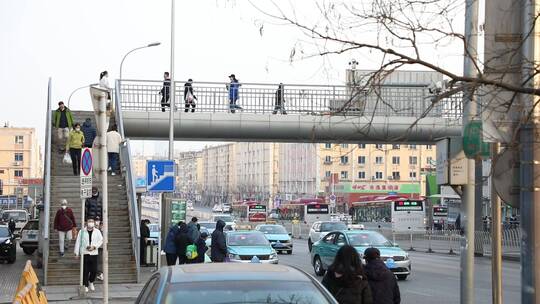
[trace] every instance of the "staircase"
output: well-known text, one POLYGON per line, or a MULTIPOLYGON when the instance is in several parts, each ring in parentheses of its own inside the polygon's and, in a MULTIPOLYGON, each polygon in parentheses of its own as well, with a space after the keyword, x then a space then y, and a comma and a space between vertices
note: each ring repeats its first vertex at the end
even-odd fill
MULTIPOLYGON (((76 221, 77 227, 81 228, 81 221, 82 203, 80 197, 80 180, 78 176, 74 176, 71 165, 62 164, 63 155, 58 152, 62 147, 53 130, 51 161, 51 182, 50 235, 48 269, 46 275, 48 285, 73 285, 79 283, 79 261, 75 257, 73 251, 75 241, 73 239, 64 257, 60 257, 58 235, 54 228, 54 218, 62 199, 67 199, 69 208, 73 210, 76 221)), ((109 240, 108 244, 109 260, 109 283, 132 283, 137 282, 137 269, 132 247, 130 227, 130 218, 125 178, 120 175, 112 176, 108 175, 108 188, 109 240)), ((94 112, 77 112, 73 111, 74 122, 82 123, 87 118, 91 118, 95 125, 94 112)), ((94 178, 94 185, 98 186, 101 195, 100 183, 96 183, 94 178)), ((101 255, 98 270, 102 271, 101 260, 101 255)))

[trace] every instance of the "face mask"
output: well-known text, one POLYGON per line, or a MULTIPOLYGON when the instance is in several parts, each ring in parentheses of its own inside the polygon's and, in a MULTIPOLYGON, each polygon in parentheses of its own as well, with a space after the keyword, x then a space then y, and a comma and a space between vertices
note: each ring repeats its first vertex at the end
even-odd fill
POLYGON ((89 222, 88 224, 87 222, 87 227, 90 228, 94 228, 95 223, 93 222, 89 222))
POLYGON ((80 131, 80 128, 76 128, 75 130, 78 131, 80 131))
POLYGON ((100 225, 100 221, 96 221, 95 224, 95 226, 99 227, 100 225))
POLYGON ((64 210, 68 207, 66 206, 62 206, 62 210, 63 208, 64 210))

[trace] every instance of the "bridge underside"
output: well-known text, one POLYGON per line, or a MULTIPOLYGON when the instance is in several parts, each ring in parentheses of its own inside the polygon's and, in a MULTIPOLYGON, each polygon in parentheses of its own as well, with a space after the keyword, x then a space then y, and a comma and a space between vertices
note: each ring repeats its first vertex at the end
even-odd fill
MULTIPOLYGON (((349 116, 286 115, 227 113, 187 113, 180 111, 174 114, 175 140, 212 141, 299 142, 334 142, 367 143, 406 142, 420 144, 430 144, 443 137, 461 135, 461 125, 454 120, 432 117, 427 117, 419 120, 413 117, 373 117, 349 116)), ((134 139, 144 139, 165 140, 169 138, 169 112, 142 112, 122 111, 125 136, 134 139)))

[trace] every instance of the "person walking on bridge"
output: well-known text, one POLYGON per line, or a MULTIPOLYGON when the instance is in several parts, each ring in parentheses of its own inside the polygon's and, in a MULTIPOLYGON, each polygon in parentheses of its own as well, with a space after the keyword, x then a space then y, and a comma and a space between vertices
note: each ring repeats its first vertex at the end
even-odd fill
POLYGON ((161 89, 159 94, 161 95, 161 106, 162 112, 165 112, 165 108, 166 106, 170 107, 170 97, 171 83, 170 76, 169 72, 164 72, 164 80, 162 89, 161 89))
POLYGON ((71 111, 65 106, 63 100, 58 103, 58 109, 54 112, 53 119, 53 125, 57 131, 57 137, 59 141, 60 146, 62 147, 59 152, 64 154, 65 150, 63 148, 68 137, 70 131, 73 126, 73 117, 71 111))
POLYGON ((84 147, 88 148, 92 148, 93 144, 94 141, 97 135, 97 133, 96 129, 92 124, 91 118, 86 118, 85 122, 83 124, 81 129, 84 135, 85 139, 84 143, 84 147))
POLYGON ((73 213, 72 209, 67 207, 67 200, 63 199, 61 202, 61 208, 57 210, 54 220, 54 229, 57 230, 59 238, 59 246, 60 256, 62 257, 64 256, 64 252, 68 247, 68 243, 72 238, 72 232, 73 228, 76 228, 76 222, 73 213), (65 241, 67 238, 67 242, 65 241))
POLYGON ((234 73, 229 76, 230 82, 227 86, 230 106, 230 112, 234 114, 236 109, 243 110, 243 108, 238 105, 237 106, 237 101, 239 98, 239 88, 241 85, 237 79, 236 78, 234 73))
POLYGON ((108 162, 109 170, 113 176, 120 173, 120 161, 119 159, 120 145, 122 142, 122 138, 120 134, 117 130, 117 126, 113 125, 110 130, 107 134, 107 139, 106 137, 107 142, 108 162))
POLYGON ((81 127, 79 123, 75 123, 74 130, 70 132, 66 145, 66 150, 69 150, 70 157, 72 162, 73 174, 76 176, 80 175, 80 171, 81 151, 85 141, 84 133, 81 131, 81 127))
POLYGON ((277 90, 276 91, 275 101, 275 105, 274 109, 273 114, 277 114, 279 112, 282 114, 287 114, 285 110, 284 101, 285 103, 284 96, 284 88, 283 83, 280 83, 277 90))
POLYGON ((195 95, 194 96, 193 85, 192 87, 193 80, 188 78, 188 82, 184 84, 184 94, 185 108, 185 112, 188 112, 190 107, 192 107, 191 112, 195 112, 196 103, 197 99, 195 95))

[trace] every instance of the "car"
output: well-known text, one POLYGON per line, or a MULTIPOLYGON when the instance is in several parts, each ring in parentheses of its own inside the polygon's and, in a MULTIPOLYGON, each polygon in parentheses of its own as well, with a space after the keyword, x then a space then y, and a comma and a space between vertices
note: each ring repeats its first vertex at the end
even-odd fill
POLYGON ((236 225, 236 224, 233 217, 231 215, 227 214, 213 214, 212 217, 212 221, 214 222, 218 222, 216 221, 221 220, 225 222, 226 224, 226 225, 230 226, 234 229, 236 225))
POLYGON ((21 237, 19 241, 19 246, 23 249, 24 253, 28 255, 32 255, 38 247, 39 231, 39 220, 32 219, 28 221, 25 226, 21 230, 21 237))
POLYGON ((348 224, 348 229, 351 230, 364 230, 365 228, 366 227, 362 224, 350 224, 349 226, 348 224))
POLYGON ((7 225, 0 225, 0 260, 7 260, 8 263, 13 264, 16 260, 16 240, 14 235, 10 233, 7 225))
POLYGON ((216 205, 213 206, 212 211, 213 212, 222 212, 223 210, 221 205, 216 204, 216 205))
MULTIPOLYGON (((209 236, 208 237, 206 241, 206 245, 210 248, 211 242, 211 237, 212 233, 215 229, 216 225, 216 222, 200 221, 196 222, 199 224, 201 228, 200 232, 207 232, 209 236)), ((225 224, 227 225, 224 228, 224 232, 232 231, 234 230, 233 226, 225 224)))
POLYGON ((308 238, 308 248, 310 252, 312 249, 312 244, 318 241, 328 233, 328 232, 336 230, 346 230, 347 226, 345 223, 337 221, 318 221, 314 222, 310 230, 308 238))
POLYGON ((194 209, 193 203, 191 202, 187 202, 187 210, 189 211, 193 211, 194 209))
POLYGON ((18 236, 18 231, 24 227, 29 219, 29 214, 26 210, 20 209, 13 209, 11 210, 6 210, 2 211, 1 218, 2 221, 7 224, 12 217, 15 220, 16 232, 15 234, 18 236))
POLYGON ((287 231, 282 225, 273 225, 265 224, 256 226, 255 230, 259 231, 265 234, 266 237, 269 241, 271 245, 277 252, 281 252, 286 251, 288 255, 293 253, 293 244, 291 236, 287 231))
POLYGON ((228 256, 230 262, 237 263, 251 263, 255 255, 261 263, 278 264, 278 256, 276 250, 273 249, 268 240, 262 232, 258 231, 231 231, 226 234, 226 241, 228 256))
POLYGON ((223 204, 222 207, 222 212, 225 213, 230 213, 232 208, 231 209, 231 205, 229 204, 223 204))
POLYGON ((218 263, 208 263, 204 264, 189 264, 177 266, 163 267, 151 276, 144 286, 135 302, 139 304, 146 303, 188 303, 207 304, 230 303, 246 304, 253 303, 300 303, 323 304, 334 304, 338 303, 326 289, 314 278, 298 268, 282 265, 271 265, 250 263, 246 264, 218 263))
POLYGON ((405 280, 411 272, 411 261, 408 254, 403 250, 376 231, 360 230, 344 230, 340 231, 333 231, 327 234, 320 240, 314 243, 311 253, 311 261, 316 275, 322 276, 333 262, 339 248, 344 245, 350 245, 356 248, 361 257, 367 248, 373 247, 378 249, 381 253, 381 258, 386 264, 392 272, 396 275, 399 280, 405 280))

